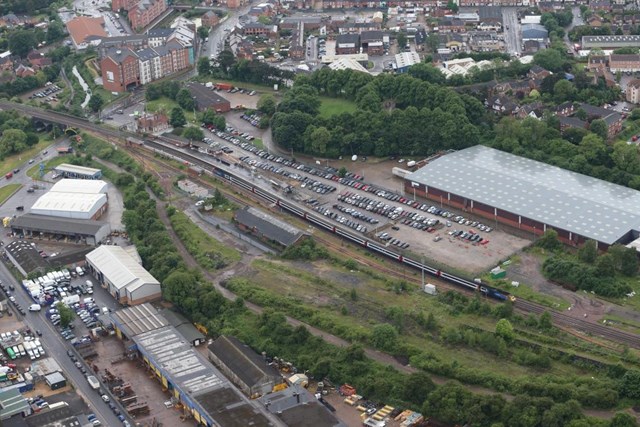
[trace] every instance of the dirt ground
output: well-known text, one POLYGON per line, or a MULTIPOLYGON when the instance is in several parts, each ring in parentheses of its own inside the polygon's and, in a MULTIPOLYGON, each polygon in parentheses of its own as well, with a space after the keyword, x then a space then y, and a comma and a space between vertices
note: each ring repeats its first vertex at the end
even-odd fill
POLYGON ((242 94, 238 92, 234 93, 230 93, 226 91, 216 91, 220 96, 230 101, 231 108, 235 108, 239 105, 243 105, 247 108, 252 109, 257 109, 257 103, 260 97, 260 93, 256 93, 255 95, 251 96, 246 93, 242 93, 242 94))
POLYGON ((178 410, 173 408, 166 408, 163 403, 170 399, 170 395, 162 391, 162 384, 156 380, 154 376, 144 368, 141 360, 127 361, 114 364, 111 362, 120 357, 124 352, 124 344, 114 336, 104 338, 95 344, 99 356, 91 364, 99 368, 99 374, 103 376, 105 368, 115 375, 132 384, 134 391, 138 397, 138 402, 146 402, 150 408, 150 415, 135 418, 137 422, 143 425, 151 425, 152 420, 155 419, 166 426, 191 425, 182 421, 178 410))
MULTIPOLYGON (((344 397, 340 396, 337 392, 330 392, 325 398, 336 410, 335 415, 345 424, 349 427, 359 427, 363 425, 363 420, 360 415, 363 414, 356 409, 357 405, 352 407, 344 403, 344 397)), ((387 426, 392 427, 399 427, 400 423, 393 420, 387 420, 387 426)))

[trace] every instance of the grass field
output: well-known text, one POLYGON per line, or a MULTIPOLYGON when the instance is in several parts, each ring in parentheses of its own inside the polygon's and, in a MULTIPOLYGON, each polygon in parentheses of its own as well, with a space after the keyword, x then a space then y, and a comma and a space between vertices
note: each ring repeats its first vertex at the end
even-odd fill
POLYGON ((170 218, 173 228, 187 249, 196 259, 202 267, 212 271, 228 266, 240 260, 241 256, 239 252, 232 248, 227 246, 205 233, 182 212, 176 211, 170 218))
POLYGON ((264 145, 262 140, 259 138, 255 138, 251 143, 255 146, 260 149, 264 149, 264 145))
POLYGON ((7 173, 15 169, 20 167, 29 160, 45 148, 50 144, 51 144, 51 140, 41 138, 40 142, 34 146, 25 151, 21 153, 15 154, 7 157, 0 162, 0 175, 3 176, 7 173))
POLYGON ((324 117, 329 117, 333 115, 340 114, 347 112, 354 112, 356 109, 356 104, 350 101, 343 99, 335 98, 321 97, 320 115, 324 117))
MULTIPOLYGON (((69 161, 69 156, 59 156, 53 158, 46 162, 45 167, 45 172, 48 171, 61 164, 69 161)), ((35 179, 40 179, 39 170, 41 165, 35 164, 30 167, 26 173, 30 178, 35 179)))
POLYGON ((8 184, 4 186, 0 187, 0 206, 5 203, 7 199, 11 197, 15 192, 19 190, 22 186, 21 184, 13 183, 12 184, 8 184))

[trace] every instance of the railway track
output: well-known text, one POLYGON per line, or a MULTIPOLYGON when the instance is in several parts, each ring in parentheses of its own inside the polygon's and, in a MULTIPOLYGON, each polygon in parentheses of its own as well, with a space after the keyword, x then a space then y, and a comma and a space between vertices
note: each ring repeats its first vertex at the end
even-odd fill
MULTIPOLYGON (((540 314, 545 311, 549 312, 554 323, 560 326, 573 328, 584 333, 599 337, 635 348, 640 348, 640 336, 596 323, 573 317, 530 301, 519 299, 515 303, 515 308, 525 313, 540 314)), ((279 199, 271 195, 267 195, 264 190, 256 187, 247 187, 243 179, 235 177, 231 171, 225 172, 218 164, 197 157, 192 154, 172 146, 175 141, 160 137, 158 141, 144 141, 146 147, 151 149, 185 161, 210 173, 218 172, 221 176, 237 186, 243 187, 246 193, 279 203, 279 199)), ((24 105, 0 101, 0 109, 14 109, 39 119, 87 130, 106 137, 117 138, 121 140, 130 136, 137 137, 127 132, 104 128, 95 124, 79 118, 63 114, 47 111, 24 105)), ((457 286, 447 283, 447 287, 459 291, 465 289, 470 291, 471 286, 480 287, 465 279, 460 278, 425 265, 421 267, 419 263, 401 256, 394 258, 399 262, 407 264, 419 271, 424 269, 426 274, 435 275, 439 282, 446 281, 462 286, 457 286)), ((386 274, 397 276, 397 271, 379 265, 343 247, 337 246, 333 242, 320 238, 321 241, 339 252, 352 257, 360 262, 386 274)), ((359 238, 356 242, 363 241, 365 246, 384 255, 393 257, 395 254, 363 239, 359 238)), ((354 239, 346 231, 334 226, 332 231, 340 236, 354 239)), ((318 224, 317 220, 312 213, 304 212, 303 217, 309 221, 318 224)), ((290 212, 299 216, 303 210, 299 208, 287 207, 290 212)), ((320 224, 327 229, 327 224, 320 224)))

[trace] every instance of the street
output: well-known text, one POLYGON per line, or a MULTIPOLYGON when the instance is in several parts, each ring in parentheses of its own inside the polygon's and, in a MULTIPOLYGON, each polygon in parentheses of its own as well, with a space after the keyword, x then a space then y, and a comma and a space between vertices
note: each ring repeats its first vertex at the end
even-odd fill
POLYGON ((520 27, 517 16, 517 7, 503 7, 502 9, 505 41, 507 54, 519 56, 521 52, 520 27))
POLYGON ((240 16, 244 15, 250 10, 250 5, 241 9, 236 12, 229 10, 227 18, 222 20, 220 24, 212 28, 209 34, 209 40, 203 47, 202 56, 215 57, 224 49, 224 44, 227 37, 232 28, 238 24, 240 16))
MULTIPOLYGON (((117 426, 122 424, 102 400, 99 394, 90 387, 85 377, 67 355, 67 350, 71 348, 46 318, 44 310, 40 312, 28 312, 24 318, 25 324, 33 331, 38 330, 42 331, 41 341, 48 357, 54 357, 62 369, 65 377, 74 387, 79 395, 87 402, 91 409, 106 426, 117 426)), ((15 285, 16 290, 14 294, 17 302, 23 307, 28 307, 34 302, 27 295, 23 287, 13 277, 4 264, 0 263, 0 279, 3 283, 15 285)), ((23 317, 15 313, 18 318, 23 317)), ((90 366, 85 365, 88 371, 90 366)))

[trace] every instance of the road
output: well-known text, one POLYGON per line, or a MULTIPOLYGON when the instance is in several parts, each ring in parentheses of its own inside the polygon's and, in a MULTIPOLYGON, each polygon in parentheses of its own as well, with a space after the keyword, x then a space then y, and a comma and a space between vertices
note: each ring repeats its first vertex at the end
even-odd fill
POLYGON ((522 51, 521 48, 521 41, 520 37, 521 33, 520 28, 520 24, 517 18, 517 8, 513 7, 503 7, 502 10, 504 30, 504 34, 506 46, 506 51, 510 54, 516 54, 519 56, 522 51))
POLYGON ((579 7, 574 7, 571 9, 573 17, 571 24, 566 28, 565 27, 565 32, 564 41, 568 49, 573 50, 573 43, 569 39, 568 34, 574 27, 584 25, 584 21, 582 18, 581 12, 579 7))
MULTIPOLYGON (((98 395, 89 385, 84 375, 74 364, 68 356, 67 351, 70 347, 49 321, 45 317, 44 311, 36 313, 28 312, 24 318, 25 324, 32 330, 38 330, 42 331, 41 341, 48 356, 54 357, 62 369, 67 380, 72 383, 78 394, 87 402, 91 409, 106 426, 117 426, 122 424, 98 395)), ((4 264, 0 262, 0 279, 4 283, 14 285, 16 289, 14 295, 18 303, 25 309, 34 302, 27 295, 21 284, 18 284, 4 264)), ((85 364, 85 368, 89 371, 89 367, 85 364)))
POLYGON ((209 41, 203 46, 202 56, 215 57, 224 49, 224 43, 229 33, 240 21, 240 17, 248 13, 250 6, 248 6, 236 11, 228 10, 229 15, 217 26, 213 27, 209 35, 209 41))

